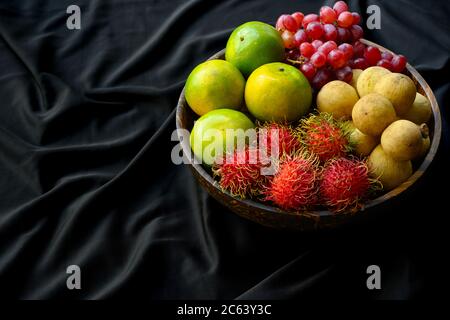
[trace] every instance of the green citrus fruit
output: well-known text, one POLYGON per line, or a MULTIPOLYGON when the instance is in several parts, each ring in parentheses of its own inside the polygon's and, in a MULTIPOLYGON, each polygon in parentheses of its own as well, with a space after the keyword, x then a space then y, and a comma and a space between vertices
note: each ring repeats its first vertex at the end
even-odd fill
POLYGON ((244 24, 235 29, 231 35, 227 43, 225 56, 227 60, 237 67, 246 78, 256 69, 262 65, 273 62, 284 61, 285 51, 283 41, 277 30, 268 24, 256 21, 252 21, 244 24))
POLYGON ((245 79, 237 68, 230 63, 223 60, 210 60, 199 65, 192 71, 187 80, 185 88, 185 94, 186 100, 193 111, 201 116, 212 110, 223 108, 238 109, 242 106, 245 86, 245 79))
POLYGON ((218 109, 209 112, 198 119, 195 123, 190 136, 190 144, 195 156, 205 164, 212 165, 217 156, 221 156, 227 151, 231 153, 237 144, 237 140, 249 142, 246 135, 246 130, 255 128, 254 123, 244 114, 238 111, 229 109, 218 109), (232 148, 227 148, 229 144, 232 148))
POLYGON ((282 63, 270 63, 262 66, 253 72, 248 79, 245 90, 245 99, 249 112, 256 118, 263 121, 294 121, 299 119, 308 112, 312 101, 312 90, 308 81, 298 69, 292 66, 282 63))

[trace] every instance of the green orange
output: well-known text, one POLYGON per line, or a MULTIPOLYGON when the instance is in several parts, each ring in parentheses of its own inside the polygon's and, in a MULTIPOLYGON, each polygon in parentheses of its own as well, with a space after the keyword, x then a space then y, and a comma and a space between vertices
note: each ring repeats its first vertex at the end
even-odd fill
POLYGON ((190 135, 190 144, 195 156, 205 164, 212 165, 217 157, 222 155, 227 151, 232 152, 237 144, 238 139, 244 139, 240 141, 245 141, 246 137, 246 131, 255 128, 254 123, 244 114, 238 111, 229 109, 218 109, 209 112, 198 119, 195 123, 190 135), (232 149, 227 150, 229 144, 232 149), (233 140, 228 141, 227 139, 233 140))
POLYGON ((187 80, 185 88, 185 93, 186 101, 194 112, 201 116, 212 110, 224 108, 238 109, 242 106, 244 97, 245 79, 237 68, 227 61, 221 60, 210 60, 199 65, 192 71, 187 80))
POLYGON ((284 61, 285 51, 283 41, 278 31, 273 27, 263 22, 253 21, 244 24, 235 29, 231 35, 227 43, 225 56, 227 60, 238 68, 246 78, 256 69, 262 65, 273 62, 284 61))
POLYGON ((256 118, 263 121, 294 121, 299 119, 308 112, 312 102, 312 90, 308 81, 305 77, 297 68, 283 63, 271 63, 262 66, 253 72, 248 79, 245 90, 245 99, 249 112, 256 118))

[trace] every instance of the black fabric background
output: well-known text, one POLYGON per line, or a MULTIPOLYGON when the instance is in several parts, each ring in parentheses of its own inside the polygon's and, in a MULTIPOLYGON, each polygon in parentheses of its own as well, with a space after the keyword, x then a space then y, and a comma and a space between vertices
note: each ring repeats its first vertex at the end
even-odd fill
POLYGON ((270 299, 313 298, 348 299, 399 299, 441 297, 438 289, 444 288, 447 232, 444 218, 448 213, 448 191, 449 135, 448 131, 450 24, 450 6, 447 1, 350 1, 352 9, 364 13, 369 4, 378 4, 382 10, 382 30, 366 32, 366 37, 408 57, 410 62, 422 73, 436 94, 444 119, 443 141, 434 165, 413 195, 374 221, 328 234, 306 235, 270 230, 239 218, 210 197, 199 187, 187 167, 172 165, 170 153, 175 143, 170 139, 175 126, 174 109, 185 79, 194 66, 225 46, 227 38, 234 27, 249 20, 259 20, 271 23, 282 13, 295 11, 314 12, 332 1, 214 1, 110 0, 8 1, 0 1, 0 296, 25 299, 50 298, 91 299, 103 298, 184 299, 270 299), (369 291, 366 287, 366 267, 376 263, 382 268, 382 291, 369 291), (66 28, 66 7, 71 4, 80 5, 82 13, 82 29, 74 32, 66 28), (66 287, 66 266, 78 264, 82 270, 82 290, 69 291, 66 287))

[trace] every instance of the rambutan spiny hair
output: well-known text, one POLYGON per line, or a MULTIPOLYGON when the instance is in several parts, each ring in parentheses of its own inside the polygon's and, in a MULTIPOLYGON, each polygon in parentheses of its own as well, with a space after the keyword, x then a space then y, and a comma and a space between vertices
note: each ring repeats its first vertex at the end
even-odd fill
POLYGON ((317 155, 322 163, 334 158, 343 157, 353 149, 349 139, 351 131, 348 123, 335 120, 331 114, 325 113, 318 114, 314 114, 302 120, 297 130, 297 134, 305 147, 308 151, 317 155))
POLYGON ((272 147, 278 148, 278 157, 282 157, 284 155, 293 155, 302 149, 302 145, 300 140, 290 125, 286 123, 266 122, 268 123, 258 123, 258 130, 259 148, 269 156, 273 156, 272 153, 272 147), (276 141, 272 141, 272 138, 276 138, 276 141))
POLYGON ((262 194, 268 183, 269 177, 262 174, 261 170, 266 165, 261 161, 260 150, 257 148, 246 146, 244 149, 236 150, 231 154, 220 158, 212 167, 213 175, 219 178, 219 184, 222 189, 227 191, 234 196, 244 198, 258 196, 262 194))
POLYGON ((324 167, 320 184, 320 196, 323 203, 331 210, 335 212, 345 212, 343 211, 354 212, 362 208, 364 202, 369 196, 373 192, 381 188, 380 183, 376 180, 370 178, 369 169, 366 161, 353 158, 336 158, 327 162, 324 167))
POLYGON ((309 155, 304 152, 299 152, 292 156, 288 155, 281 159, 277 172, 271 181, 269 186, 266 191, 266 201, 270 201, 279 207, 285 210, 292 211, 303 210, 317 203, 318 197, 318 185, 321 173, 319 163, 317 156, 309 155))

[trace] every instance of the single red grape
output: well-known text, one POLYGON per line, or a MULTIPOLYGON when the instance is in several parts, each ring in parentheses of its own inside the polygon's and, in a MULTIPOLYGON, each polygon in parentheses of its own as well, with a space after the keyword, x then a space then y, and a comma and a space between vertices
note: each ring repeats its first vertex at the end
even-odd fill
POLYGON ((337 28, 338 35, 337 39, 339 43, 349 42, 351 37, 352 36, 350 31, 347 29, 340 27, 337 28))
POLYGON ((402 55, 398 55, 394 56, 391 62, 393 66, 393 70, 391 71, 399 73, 404 71, 405 67, 406 67, 407 61, 406 57, 402 55))
POLYGON ((285 15, 284 18, 283 23, 286 29, 287 30, 293 33, 295 33, 299 28, 299 27, 296 20, 290 15, 285 15))
POLYGON ((393 57, 394 57, 393 54, 387 51, 385 51, 381 53, 381 55, 382 59, 390 61, 392 61, 393 57))
POLYGON ((352 45, 347 43, 342 43, 344 44, 339 45, 338 49, 341 50, 344 54, 345 60, 347 60, 347 61, 353 57, 353 47, 352 45))
POLYGON ((305 76, 309 81, 313 81, 312 80, 316 74, 316 68, 309 62, 305 63, 301 65, 300 69, 305 76))
POLYGON ((347 61, 344 54, 341 50, 337 49, 334 49, 329 53, 327 58, 328 62, 335 70, 341 68, 346 65, 347 61))
POLYGON ((326 40, 330 40, 334 41, 336 40, 338 35, 336 27, 332 24, 324 24, 323 26, 324 32, 324 36, 326 40))
POLYGON ((301 28, 302 27, 302 23, 304 18, 304 14, 300 12, 296 12, 291 15, 295 20, 296 20, 298 28, 297 29, 301 28))
POLYGON ((335 71, 335 74, 337 79, 345 82, 350 83, 353 77, 353 75, 352 68, 349 66, 345 66, 335 71))
POLYGON ((368 68, 369 66, 369 65, 366 60, 367 59, 362 58, 358 58, 354 60, 352 68, 355 69, 360 69, 364 70, 368 68))
POLYGON ((316 14, 309 14, 305 16, 302 22, 303 28, 306 29, 309 23, 314 22, 319 22, 319 16, 316 14))
POLYGON ((308 41, 308 38, 305 31, 302 29, 301 29, 297 31, 294 36, 294 46, 298 47, 303 43, 308 41))
POLYGON ((355 12, 352 12, 353 20, 353 25, 359 25, 361 21, 361 17, 359 13, 355 12))
POLYGON ((321 38, 324 32, 324 30, 322 24, 319 22, 310 22, 307 27, 306 32, 309 37, 314 40, 317 40, 321 38))
POLYGON ((294 48, 294 41, 295 43, 294 35, 293 33, 288 31, 289 30, 284 30, 281 36, 283 40, 285 48, 290 49, 294 48))
POLYGON ((323 6, 320 10, 320 19, 322 23, 327 24, 332 24, 336 21, 337 17, 337 15, 336 13, 331 7, 327 6, 323 6))
POLYGON ((392 62, 384 59, 380 59, 382 60, 378 61, 377 66, 379 66, 387 69, 391 71, 393 70, 393 67, 392 62))
POLYGON ((326 55, 327 55, 333 50, 337 48, 337 44, 333 41, 328 41, 323 44, 323 45, 318 48, 318 50, 326 55))
POLYGON ((380 59, 381 61, 381 53, 379 49, 375 47, 371 46, 368 46, 365 50, 364 54, 364 58, 366 59, 370 66, 375 66, 380 59))
POLYGON ((276 29, 279 31, 283 31, 285 30, 284 21, 284 17, 287 15, 281 15, 278 19, 276 23, 276 29))
POLYGON ((343 1, 339 1, 334 4, 333 8, 338 16, 343 12, 348 10, 349 9, 347 4, 343 1))
POLYGON ((300 45, 300 52, 304 57, 309 58, 316 52, 316 50, 312 44, 307 42, 305 42, 300 45))
POLYGON ((353 41, 356 41, 362 38, 364 34, 363 28, 361 26, 357 25, 352 25, 350 29, 350 31, 352 35, 353 41))
POLYGON ((363 42, 357 41, 353 44, 354 57, 359 57, 357 58, 363 57, 366 47, 367 46, 362 43, 363 42))
POLYGON ((323 45, 323 42, 320 40, 315 40, 310 43, 314 46, 314 47, 317 51, 319 47, 323 45))
POLYGON ((337 22, 338 26, 345 28, 346 28, 350 27, 353 23, 353 15, 348 11, 343 11, 338 17, 337 22))
POLYGON ((311 57, 310 61, 314 67, 319 68, 320 68, 326 64, 327 58, 325 54, 321 52, 315 52, 311 57))
POLYGON ((331 81, 334 80, 334 75, 328 68, 325 68, 318 70, 312 81, 312 85, 315 89, 319 90, 320 89, 326 84, 331 81))

